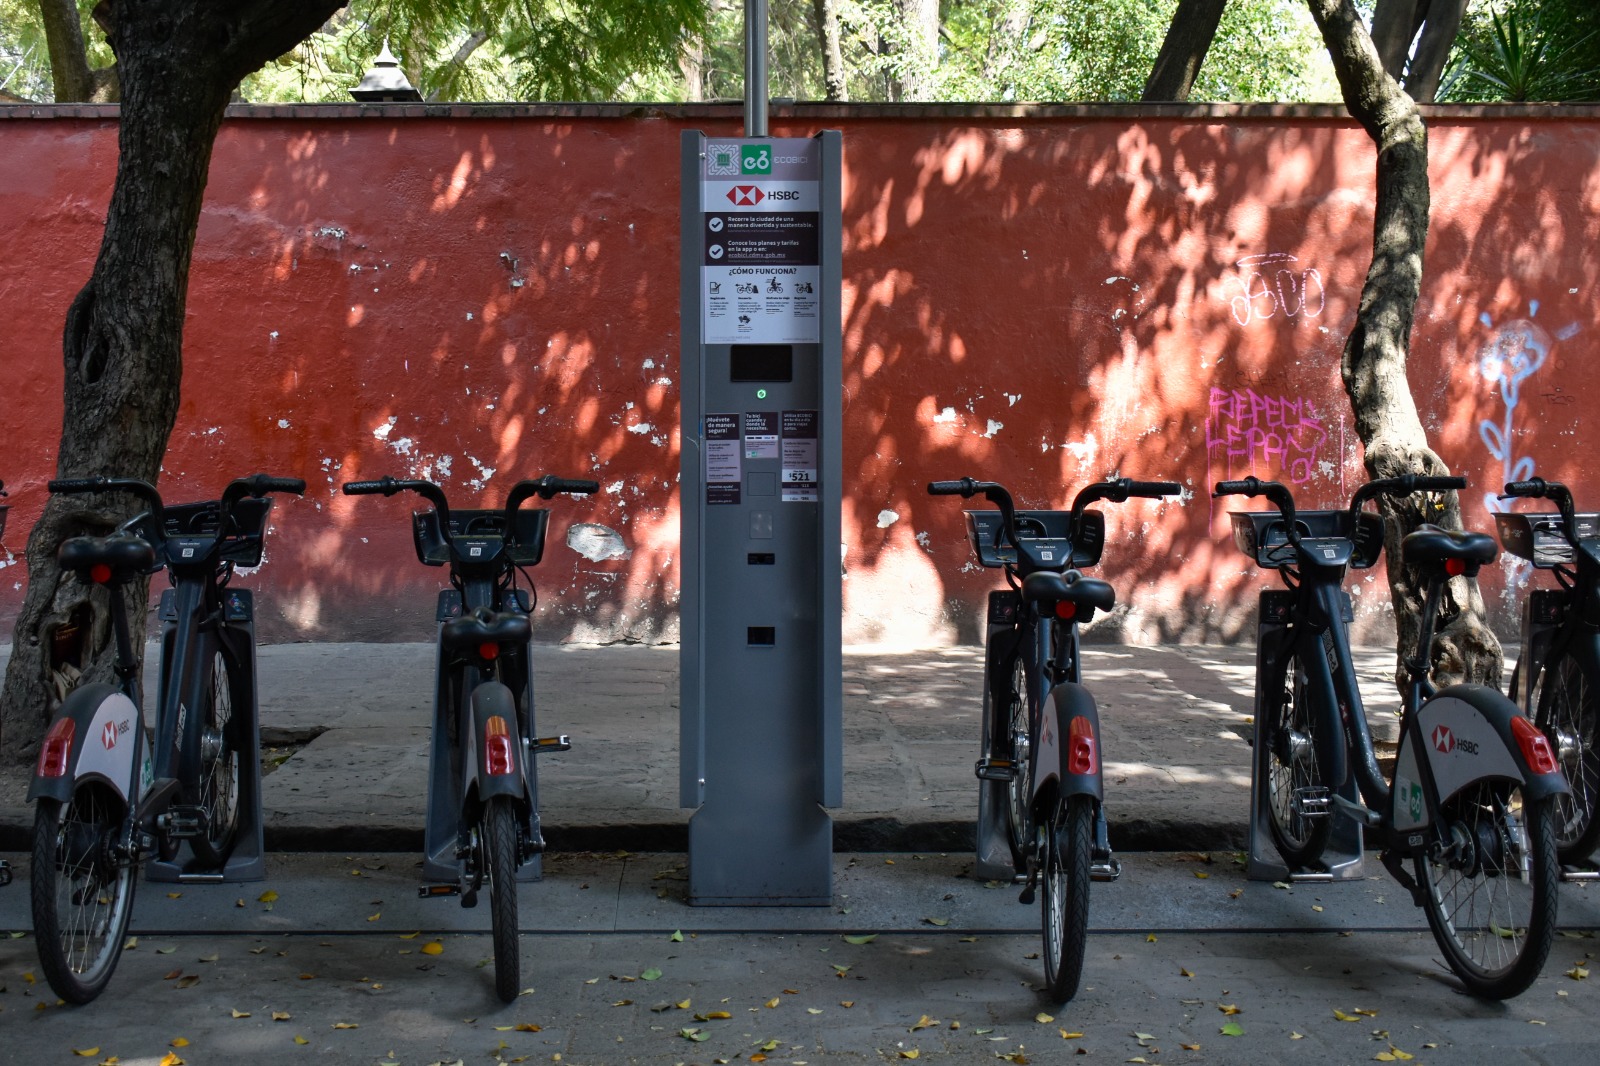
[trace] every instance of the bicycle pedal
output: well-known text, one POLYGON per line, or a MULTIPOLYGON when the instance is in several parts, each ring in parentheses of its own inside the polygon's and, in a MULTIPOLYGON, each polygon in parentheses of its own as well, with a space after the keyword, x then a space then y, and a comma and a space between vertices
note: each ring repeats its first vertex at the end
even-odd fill
POLYGON ((1121 862, 1113 856, 1101 861, 1092 862, 1090 868, 1090 877, 1092 882, 1108 883, 1117 881, 1121 874, 1121 862))
POLYGON ((975 776, 981 780, 1003 782, 1010 783, 1018 778, 1018 767, 1012 760, 993 758, 979 759, 975 764, 974 769, 975 776))
POLYGON ((1332 812, 1332 792, 1327 786, 1306 786, 1294 790, 1292 802, 1298 815, 1307 819, 1328 817, 1332 812))
POLYGON ((571 746, 569 737, 565 734, 549 738, 535 738, 532 742, 531 747, 534 754, 569 751, 571 746))
POLYGON ((463 909, 470 909, 475 908, 478 902, 479 889, 474 888, 460 893, 460 904, 463 909))
POLYGON ((1024 905, 1032 905, 1035 901, 1036 896, 1035 887, 1032 883, 1028 883, 1023 889, 1019 895, 1018 902, 1024 905))
POLYGON ((457 896, 461 894, 461 887, 456 884, 425 884, 418 887, 418 898, 431 898, 457 896))
POLYGON ((194 806, 174 806, 168 808, 156 821, 168 836, 183 839, 198 837, 203 831, 207 820, 205 809, 194 806))

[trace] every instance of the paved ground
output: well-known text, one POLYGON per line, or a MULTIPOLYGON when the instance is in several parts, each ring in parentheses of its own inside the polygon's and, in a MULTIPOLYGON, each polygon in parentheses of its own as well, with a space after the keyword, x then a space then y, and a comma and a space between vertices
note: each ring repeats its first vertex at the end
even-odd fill
MULTIPOLYGON (((268 850, 420 850, 433 664, 432 645, 292 644, 259 649, 262 741, 292 754, 263 781, 268 850)), ((1090 645, 1085 651, 1085 677, 1100 706, 1112 844, 1121 851, 1244 847, 1248 807, 1253 657, 1251 647, 1090 645)), ((678 806, 678 680, 676 647, 566 645, 535 648, 538 731, 571 735, 571 752, 540 757, 540 798, 547 838, 553 850, 685 850, 690 811, 678 806)), ((981 718, 981 650, 959 647, 919 651, 847 650, 844 659, 844 806, 833 811, 837 851, 962 850, 972 845, 978 786, 972 775, 981 718)), ((0 769, 0 851, 23 849, 31 819, 24 772, 0 769)), ((1376 734, 1392 733, 1391 651, 1373 648, 1357 652, 1376 734)))
MULTIPOLYGON (((1419 913, 1386 874, 1337 884, 1283 886, 1248 881, 1229 853, 1126 854, 1122 881, 1094 886, 1083 990, 1060 1009, 1040 997, 1038 908, 1017 905, 1014 889, 965 877, 965 855, 836 854, 834 905, 821 908, 694 908, 685 903, 682 854, 550 856, 544 882, 521 886, 523 996, 507 1007, 493 997, 486 912, 415 897, 412 855, 276 854, 263 885, 140 886, 133 931, 137 939, 103 997, 85 1009, 58 1006, 39 973, 31 938, 0 935, 0 1023, 8 1063, 104 1062, 114 1054, 123 1066, 156 1066, 169 1051, 191 1066, 240 1062, 433 1063, 520 1062, 619 1064, 1000 1062, 1339 1063, 1398 1061, 1505 1066, 1591 1062, 1598 989, 1588 981, 1600 887, 1563 885, 1563 933, 1535 987, 1510 1004, 1483 1003, 1459 993, 1419 913)), ((22 882, 0 892, 0 930, 27 928, 22 882)))

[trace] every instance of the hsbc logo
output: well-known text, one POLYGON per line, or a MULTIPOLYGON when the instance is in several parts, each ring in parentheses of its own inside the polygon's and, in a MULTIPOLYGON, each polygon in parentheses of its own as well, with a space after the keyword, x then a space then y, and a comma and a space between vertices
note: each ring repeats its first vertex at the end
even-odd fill
POLYGON ((727 198, 736 206, 757 206, 766 198, 760 187, 752 185, 733 186, 727 193, 727 198))
POLYGON ((1432 730, 1431 739, 1434 747, 1443 754, 1450 754, 1458 750, 1464 754, 1476 756, 1479 752, 1479 746, 1475 741, 1459 738, 1447 727, 1443 725, 1439 725, 1432 730))
POLYGON ((118 731, 115 723, 108 721, 103 726, 101 739, 104 748, 107 750, 113 749, 117 741, 118 731))

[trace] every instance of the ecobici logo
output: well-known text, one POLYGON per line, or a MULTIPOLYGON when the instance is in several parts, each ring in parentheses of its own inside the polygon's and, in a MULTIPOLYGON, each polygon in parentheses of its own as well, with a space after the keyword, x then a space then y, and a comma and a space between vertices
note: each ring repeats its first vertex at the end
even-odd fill
POLYGON ((749 174, 769 175, 772 170, 773 159, 771 146, 766 144, 748 144, 742 146, 741 155, 742 173, 749 174))

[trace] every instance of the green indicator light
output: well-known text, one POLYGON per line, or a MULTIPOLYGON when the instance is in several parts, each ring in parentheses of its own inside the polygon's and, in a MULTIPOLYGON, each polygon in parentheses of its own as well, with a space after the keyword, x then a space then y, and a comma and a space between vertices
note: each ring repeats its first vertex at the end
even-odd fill
POLYGON ((763 388, 756 391, 756 395, 757 399, 766 399, 767 395, 767 390, 763 388))

